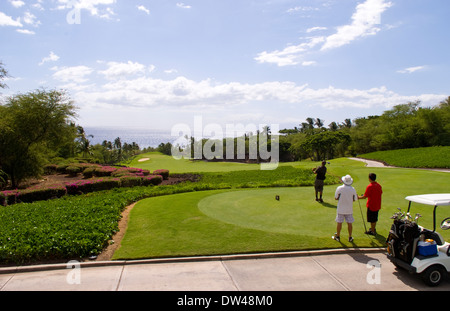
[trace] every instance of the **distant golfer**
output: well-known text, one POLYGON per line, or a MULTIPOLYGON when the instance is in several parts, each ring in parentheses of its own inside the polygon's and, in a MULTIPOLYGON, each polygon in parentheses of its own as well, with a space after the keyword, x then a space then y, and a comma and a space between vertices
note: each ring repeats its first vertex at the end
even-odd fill
POLYGON ((315 184, 314 183, 316 201, 321 202, 323 202, 322 195, 323 197, 323 193, 324 181, 326 177, 327 168, 326 167, 326 161, 323 161, 320 167, 314 168, 313 167, 313 171, 316 175, 315 184), (318 196, 320 193, 320 197, 318 196))
POLYGON ((378 213, 381 208, 382 194, 382 188, 380 184, 376 180, 376 174, 370 172, 369 176, 369 180, 370 184, 367 187, 364 194, 358 197, 359 199, 363 199, 367 198, 368 199, 366 204, 367 208, 367 222, 371 223, 371 228, 365 233, 376 236, 376 224, 378 220, 378 213))
POLYGON ((337 225, 337 231, 332 238, 340 242, 340 234, 344 220, 346 221, 348 226, 349 242, 353 242, 352 233, 352 223, 354 222, 353 211, 353 202, 357 200, 358 197, 356 191, 352 186, 353 180, 350 175, 343 176, 341 179, 344 184, 336 188, 335 199, 338 200, 337 213, 336 219, 337 225))

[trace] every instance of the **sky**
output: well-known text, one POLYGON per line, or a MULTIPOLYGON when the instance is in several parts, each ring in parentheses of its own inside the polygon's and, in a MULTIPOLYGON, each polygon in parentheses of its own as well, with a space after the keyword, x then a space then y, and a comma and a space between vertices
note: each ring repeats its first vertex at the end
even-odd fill
POLYGON ((124 127, 169 130, 179 123, 193 126, 194 120, 202 120, 202 125, 217 124, 223 127, 227 124, 278 124, 280 129, 297 127, 309 117, 322 119, 324 124, 380 114, 396 105, 420 100, 423 107, 435 106, 450 95, 449 58, 450 0, 163 0, 0 0, 0 60, 11 76, 5 82, 9 87, 0 91, 4 97, 40 89, 64 89, 78 108, 77 124, 84 126, 124 127))

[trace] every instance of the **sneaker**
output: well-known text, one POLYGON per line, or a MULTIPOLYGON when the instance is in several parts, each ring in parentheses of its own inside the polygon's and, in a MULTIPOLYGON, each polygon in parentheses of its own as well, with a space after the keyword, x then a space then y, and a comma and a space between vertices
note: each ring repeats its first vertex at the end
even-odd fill
POLYGON ((350 236, 348 240, 350 241, 348 242, 353 242, 353 238, 351 237, 350 236))
POLYGON ((336 240, 336 241, 340 242, 340 238, 341 237, 337 236, 336 232, 332 237, 332 239, 336 240))
POLYGON ((370 230, 369 230, 364 233, 366 234, 376 236, 376 232, 374 232, 370 230))

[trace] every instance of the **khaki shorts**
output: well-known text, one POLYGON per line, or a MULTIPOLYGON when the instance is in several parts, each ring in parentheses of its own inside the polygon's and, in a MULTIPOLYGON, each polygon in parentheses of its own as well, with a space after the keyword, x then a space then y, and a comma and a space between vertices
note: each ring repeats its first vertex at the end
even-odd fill
POLYGON ((343 223, 344 221, 344 220, 349 224, 354 222, 354 218, 352 214, 337 214, 335 221, 338 223, 343 223))

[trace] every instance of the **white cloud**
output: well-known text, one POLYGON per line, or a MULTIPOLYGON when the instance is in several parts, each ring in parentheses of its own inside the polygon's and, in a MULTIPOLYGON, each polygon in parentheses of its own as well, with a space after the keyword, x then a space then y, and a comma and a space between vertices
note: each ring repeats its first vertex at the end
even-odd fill
MULTIPOLYGON (((123 78, 130 75, 145 74, 147 69, 145 65, 135 62, 128 61, 127 63, 111 62, 107 62, 108 69, 98 72, 103 75, 108 79, 114 79, 123 78)), ((154 70, 154 65, 147 68, 150 72, 154 70)))
MULTIPOLYGON (((91 87, 79 84, 74 95, 75 100, 90 107, 130 107, 163 109, 188 109, 202 114, 210 108, 221 109, 225 107, 239 111, 245 111, 249 105, 256 103, 266 104, 276 109, 282 105, 293 105, 297 107, 319 107, 329 110, 352 108, 367 110, 373 108, 388 109, 396 105, 418 100, 422 101, 423 105, 434 105, 445 99, 449 95, 441 94, 401 95, 389 90, 385 86, 368 89, 347 89, 332 87, 314 89, 305 84, 300 86, 293 82, 265 82, 252 84, 236 82, 218 83, 210 79, 195 81, 182 76, 165 80, 143 76, 137 78, 115 80, 104 84, 91 87)), ((74 72, 70 73, 66 71, 63 76, 80 76, 74 72)), ((83 68, 82 73, 90 74, 90 70, 83 68)))
POLYGON ((317 45, 325 41, 324 37, 311 37, 308 42, 302 43, 298 45, 293 46, 289 46, 284 49, 280 51, 278 50, 271 52, 265 52, 259 53, 255 60, 261 63, 274 63, 280 66, 296 65, 301 63, 302 58, 304 54, 317 45))
POLYGON ((175 69, 167 69, 169 70, 164 70, 164 73, 169 74, 175 73, 179 72, 175 69))
MULTIPOLYGON (((335 33, 325 37, 324 36, 307 38, 309 41, 297 45, 289 46, 282 50, 277 50, 270 52, 265 51, 258 54, 254 59, 260 63, 274 63, 280 66, 289 66, 301 64, 303 63, 302 59, 309 53, 318 51, 313 49, 321 43, 320 51, 324 51, 340 47, 344 45, 348 44, 357 39, 363 37, 376 34, 381 29, 377 26, 381 21, 381 14, 393 4, 384 0, 366 0, 365 2, 357 5, 350 24, 338 27, 335 33)), ((308 33, 320 30, 326 30, 326 27, 313 27, 306 30, 308 33)), ((299 6, 298 10, 302 9, 299 6)))
POLYGON ((307 29, 306 32, 309 33, 316 31, 327 30, 327 27, 320 27, 316 26, 318 27, 312 27, 307 29))
POLYGON ((53 74, 53 78, 63 82, 68 82, 83 83, 87 81, 89 80, 85 77, 89 75, 94 71, 90 68, 86 66, 82 66, 64 67, 61 68, 56 66, 52 68, 51 69, 56 72, 53 74))
POLYGON ((304 12, 309 11, 317 11, 320 9, 316 7, 306 6, 296 6, 298 7, 291 8, 286 11, 288 13, 304 12))
POLYGON ((426 68, 426 66, 417 66, 415 67, 410 67, 400 70, 396 71, 399 73, 409 73, 409 74, 417 71, 422 70, 426 68))
POLYGON ((19 27, 23 27, 22 23, 20 22, 20 18, 19 18, 15 20, 11 17, 2 12, 0 12, 0 26, 6 26, 19 27))
POLYGON ((41 23, 36 17, 35 15, 27 11, 28 12, 25 12, 23 19, 24 23, 31 25, 35 27, 38 27, 41 23))
POLYGON ((315 61, 303 61, 302 64, 302 66, 312 66, 317 64, 317 62, 315 61))
POLYGON ((16 8, 19 8, 25 5, 25 2, 18 0, 9 0, 9 1, 11 4, 12 5, 16 8))
POLYGON ((185 9, 191 9, 191 6, 189 5, 187 5, 183 3, 180 2, 176 4, 177 7, 185 9))
POLYGON ((35 32, 30 30, 24 29, 17 29, 16 31, 23 34, 31 35, 35 35, 35 32))
POLYGON ((146 6, 140 5, 136 7, 138 8, 137 9, 144 12, 148 15, 150 14, 150 10, 145 7, 146 6))
POLYGON ((53 62, 58 61, 60 57, 57 55, 52 51, 51 51, 49 55, 49 56, 43 58, 42 60, 39 64, 39 65, 43 65, 44 63, 52 61, 53 62))
POLYGON ((327 37, 325 44, 322 46, 321 50, 326 50, 336 48, 348 44, 354 40, 364 36, 373 35, 380 31, 380 27, 376 27, 381 23, 381 14, 387 9, 392 6, 392 3, 385 0, 366 0, 365 2, 357 5, 355 13, 352 16, 352 22, 351 24, 338 27, 336 33, 327 37))

